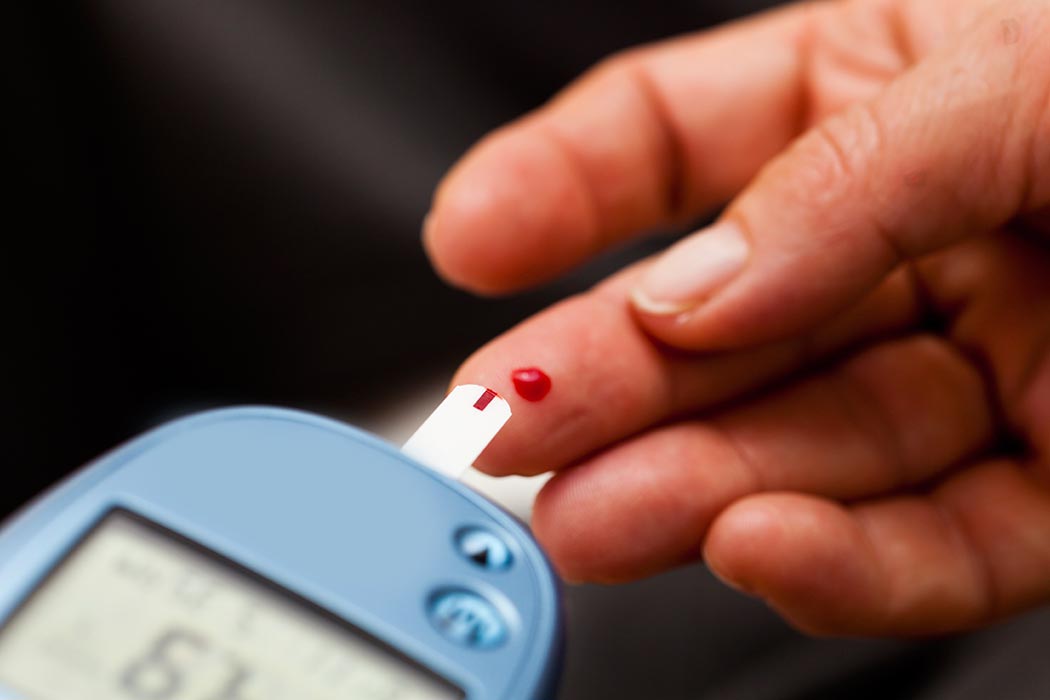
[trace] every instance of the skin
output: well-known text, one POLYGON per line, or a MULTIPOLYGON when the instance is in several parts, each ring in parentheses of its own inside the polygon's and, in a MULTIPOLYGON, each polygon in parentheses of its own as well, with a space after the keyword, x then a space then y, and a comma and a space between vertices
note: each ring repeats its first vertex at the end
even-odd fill
POLYGON ((701 558, 721 579, 764 600, 798 628, 815 634, 922 635, 971 628, 1050 600, 1050 41, 1050 2, 1030 0, 841 0, 797 5, 718 29, 632 50, 604 61, 540 109, 486 137, 456 165, 439 187, 423 236, 434 266, 451 283, 482 294, 506 293, 550 279, 618 241, 729 204, 722 217, 742 230, 751 250, 744 271, 688 311, 670 316, 638 308, 636 287, 653 264, 647 260, 533 317, 479 350, 460 368, 454 383, 478 382, 512 398, 511 369, 541 366, 554 380, 551 395, 537 404, 515 401, 514 418, 478 462, 490 474, 557 472, 537 499, 533 525, 559 570, 569 579, 618 583, 701 558))

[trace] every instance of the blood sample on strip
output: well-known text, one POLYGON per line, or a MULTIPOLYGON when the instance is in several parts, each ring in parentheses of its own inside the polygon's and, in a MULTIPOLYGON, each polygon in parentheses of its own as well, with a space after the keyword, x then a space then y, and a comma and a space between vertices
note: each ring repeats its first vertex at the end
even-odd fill
POLYGON ((511 410, 508 402, 491 389, 478 385, 467 384, 456 386, 402 447, 402 453, 448 476, 458 478, 474 461, 510 418, 511 410))
POLYGON ((518 394, 527 401, 534 402, 542 400, 551 391, 552 383, 550 377, 540 369, 535 367, 515 369, 511 376, 513 383, 518 394))
POLYGON ((474 408, 478 410, 484 410, 494 398, 498 396, 495 391, 486 388, 484 392, 474 404, 474 408))

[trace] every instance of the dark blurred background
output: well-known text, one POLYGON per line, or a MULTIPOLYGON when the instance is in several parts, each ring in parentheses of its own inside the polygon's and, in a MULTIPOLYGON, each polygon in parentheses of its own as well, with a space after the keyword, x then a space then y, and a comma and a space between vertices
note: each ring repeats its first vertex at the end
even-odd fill
POLYGON ((599 58, 627 46, 703 27, 774 3, 768 0, 642 2, 554 1, 403 3, 281 0, 186 2, 159 0, 18 3, 7 11, 5 48, 8 190, 5 320, 7 454, 19 473, 0 496, 0 512, 7 511, 63 473, 161 418, 200 406, 236 402, 267 402, 319 408, 351 408, 457 359, 545 302, 581 287, 613 261, 601 262, 571 281, 512 300, 484 301, 447 288, 430 271, 419 244, 419 227, 438 179, 464 150, 487 131, 537 105, 599 58))
MULTIPOLYGON (((775 4, 773 0, 553 1, 394 3, 311 0, 184 2, 166 0, 15 3, 5 9, 5 147, 8 178, 4 227, 4 469, 0 489, 0 517, 71 469, 154 423, 187 411, 223 403, 266 402, 350 415, 454 363, 489 337, 660 241, 613 253, 567 280, 512 300, 479 300, 447 288, 431 273, 419 246, 419 226, 438 178, 467 147, 488 130, 538 105, 591 64, 618 49, 711 25, 775 4)), ((1045 652, 1046 619, 1034 615, 977 636, 921 643, 814 641, 793 633, 757 604, 722 588, 699 565, 633 586, 568 590, 570 638, 564 697, 641 698, 1050 697, 1034 671, 1045 652)))

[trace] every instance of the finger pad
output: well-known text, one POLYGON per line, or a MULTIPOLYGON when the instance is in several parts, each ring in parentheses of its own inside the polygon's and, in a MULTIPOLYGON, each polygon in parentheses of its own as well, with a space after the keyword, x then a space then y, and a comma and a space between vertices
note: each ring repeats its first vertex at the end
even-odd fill
POLYGON ((481 143, 456 167, 440 188, 427 226, 426 247, 435 267, 449 282, 483 293, 500 293, 545 280, 585 257, 595 234, 592 207, 574 174, 551 143, 529 130, 506 130, 481 143))
POLYGON ((704 555, 712 571, 735 586, 760 596, 798 627, 813 633, 847 630, 866 626, 877 582, 872 559, 857 525, 841 507, 819 498, 790 494, 763 494, 738 501, 715 520, 705 544, 704 555))
POLYGON ((726 504, 748 492, 752 483, 737 469, 733 469, 735 455, 729 446, 697 427, 683 424, 647 433, 615 447, 556 476, 540 493, 533 514, 533 528, 561 570, 577 580, 620 581, 639 578, 699 557, 701 540, 712 517, 726 504))

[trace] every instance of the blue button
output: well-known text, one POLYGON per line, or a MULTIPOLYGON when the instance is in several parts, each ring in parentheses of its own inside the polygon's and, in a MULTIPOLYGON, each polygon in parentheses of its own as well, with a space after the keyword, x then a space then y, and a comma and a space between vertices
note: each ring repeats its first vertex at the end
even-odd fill
POLYGON ((508 628, 502 616, 490 602, 478 594, 466 590, 458 589, 439 592, 432 598, 429 606, 430 620, 440 633, 452 641, 467 647, 478 649, 489 649, 497 647, 505 641, 508 633, 508 628))
POLYGON ((459 531, 456 537, 456 545, 462 555, 482 568, 494 571, 507 569, 513 561, 513 556, 510 549, 503 539, 488 531, 477 527, 469 527, 459 531))

